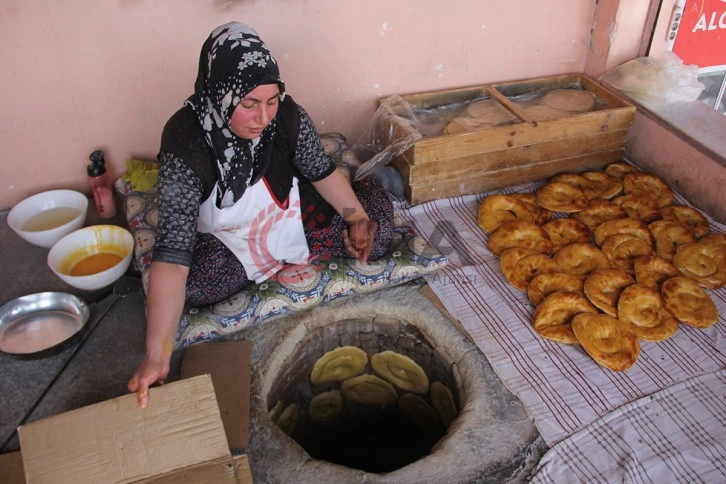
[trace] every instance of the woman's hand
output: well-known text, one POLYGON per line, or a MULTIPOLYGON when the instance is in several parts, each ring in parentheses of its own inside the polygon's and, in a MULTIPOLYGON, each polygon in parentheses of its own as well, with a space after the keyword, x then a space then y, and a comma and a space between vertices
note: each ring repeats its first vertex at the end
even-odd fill
POLYGON ((348 253, 365 265, 373 248, 374 237, 377 229, 377 224, 367 218, 363 218, 350 224, 348 230, 343 232, 344 245, 348 253))
POLYGON ((126 387, 132 392, 136 392, 138 403, 141 408, 146 408, 149 402, 149 387, 155 384, 162 384, 168 375, 170 370, 171 346, 169 349, 163 348, 160 355, 156 356, 147 353, 126 387))

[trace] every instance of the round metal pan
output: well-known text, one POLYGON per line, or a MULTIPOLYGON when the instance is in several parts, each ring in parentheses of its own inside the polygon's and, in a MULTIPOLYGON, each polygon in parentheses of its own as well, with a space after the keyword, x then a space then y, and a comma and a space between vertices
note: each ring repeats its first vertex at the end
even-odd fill
POLYGON ((0 308, 0 352, 16 358, 42 358, 53 355, 71 346, 83 332, 89 317, 89 308, 85 302, 70 294, 59 292, 43 292, 20 297, 9 302, 0 308))

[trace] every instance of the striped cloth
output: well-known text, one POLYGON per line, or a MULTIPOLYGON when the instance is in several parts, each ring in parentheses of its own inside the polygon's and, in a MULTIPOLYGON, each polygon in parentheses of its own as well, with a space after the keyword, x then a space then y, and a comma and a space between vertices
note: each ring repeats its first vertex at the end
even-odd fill
POLYGON ((726 369, 695 377, 621 407, 556 445, 545 454, 532 474, 531 483, 629 482, 669 483, 674 482, 705 483, 726 482, 726 369))
MULTIPOLYGON (((710 328, 702 330, 682 325, 674 336, 660 343, 641 342, 641 351, 638 361, 626 372, 615 372, 602 367, 589 357, 579 345, 560 344, 540 337, 531 325, 534 309, 526 294, 510 285, 502 274, 499 260, 486 247, 488 236, 477 224, 478 209, 485 195, 470 195, 433 201, 411 207, 404 203, 398 204, 397 209, 415 229, 451 261, 437 273, 426 276, 427 282, 449 312, 457 319, 486 356, 499 376, 528 409, 545 441, 551 446, 581 430, 619 407, 692 378, 726 368, 726 287, 708 292, 719 309, 719 321, 710 328)), ((540 187, 534 183, 495 192, 502 193, 535 191, 540 187)), ((709 219, 713 232, 726 232, 726 227, 709 219)), ((677 193, 675 203, 688 204, 677 193)))

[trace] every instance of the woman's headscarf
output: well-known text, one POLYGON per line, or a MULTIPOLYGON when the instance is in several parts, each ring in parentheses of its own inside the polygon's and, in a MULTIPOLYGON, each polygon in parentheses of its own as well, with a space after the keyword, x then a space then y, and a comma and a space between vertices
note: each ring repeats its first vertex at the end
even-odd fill
POLYGON ((252 141, 240 138, 231 131, 229 124, 234 109, 247 94, 260 85, 278 83, 281 95, 284 94, 284 84, 280 77, 277 62, 253 28, 242 23, 234 22, 216 27, 202 46, 194 94, 184 102, 193 108, 205 133, 206 139, 215 154, 220 169, 219 182, 223 193, 225 189, 232 189, 235 202, 242 195, 256 171, 256 163, 261 157, 251 153, 260 154, 271 141, 276 128, 276 122, 274 118, 262 133, 257 144, 253 145, 252 141))

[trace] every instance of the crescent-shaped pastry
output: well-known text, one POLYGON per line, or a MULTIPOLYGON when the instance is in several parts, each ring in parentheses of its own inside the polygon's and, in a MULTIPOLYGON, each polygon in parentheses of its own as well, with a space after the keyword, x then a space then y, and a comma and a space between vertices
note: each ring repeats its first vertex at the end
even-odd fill
POLYGON ((544 208, 556 212, 573 213, 587 208, 589 203, 587 198, 581 189, 574 185, 568 183, 558 182, 549 182, 538 190, 537 199, 537 203, 544 208))
POLYGON ((583 177, 590 181, 590 188, 584 192, 588 199, 611 199, 621 193, 623 189, 623 183, 620 179, 601 171, 590 171, 582 173, 583 177))
POLYGON ((505 249, 518 247, 535 250, 544 254, 550 254, 552 250, 552 242, 546 232, 539 226, 533 223, 521 221, 510 221, 503 225, 490 235, 487 246, 494 255, 499 256, 505 249))
POLYGON ((563 247, 556 252, 553 256, 553 260, 557 263, 560 272, 580 276, 585 276, 598 269, 607 269, 611 268, 610 262, 605 254, 597 247, 589 243, 575 243, 563 247))
POLYGON ((629 194, 618 196, 612 199, 613 203, 619 206, 626 212, 628 217, 641 221, 647 224, 661 218, 660 208, 657 201, 642 195, 636 194, 629 194))
POLYGON ((546 297, 536 308, 533 320, 534 329, 543 337, 555 341, 568 344, 574 344, 578 341, 573 332, 571 322, 576 315, 584 312, 597 313, 597 308, 589 302, 585 296, 570 292, 555 292, 546 297))
POLYGON ((660 214, 663 220, 675 222, 683 226, 691 232, 696 239, 700 238, 708 233, 710 229, 710 224, 704 215, 694 208, 682 205, 670 205, 660 209, 660 214))
POLYGON ((648 243, 633 235, 629 234, 616 234, 606 238, 602 243, 601 249, 611 263, 612 268, 622 270, 630 274, 634 274, 634 261, 639 257, 653 255, 653 249, 648 243))
POLYGON ((693 233, 684 226, 676 222, 667 220, 657 220, 649 224, 648 227, 655 239, 655 254, 663 259, 671 261, 679 246, 695 242, 697 240, 693 233))
POLYGON ((623 290, 636 282, 631 275, 624 271, 615 269, 595 270, 585 279, 583 286, 584 294, 592 304, 605 313, 613 317, 617 317, 617 303, 623 290))
POLYGON ((603 223, 594 230, 593 237, 596 245, 601 247, 604 240, 608 237, 618 234, 627 234, 635 236, 647 243, 652 248, 654 248, 654 239, 652 234, 645 223, 639 220, 628 217, 626 218, 611 220, 603 223))
POLYGON ((661 179, 653 174, 644 173, 631 173, 625 176, 623 180, 623 189, 625 194, 635 194, 644 196, 655 200, 660 208, 670 205, 673 201, 674 197, 674 193, 670 187, 661 179))
POLYGON ((726 254, 721 246, 714 244, 695 242, 695 243, 678 246, 675 254, 672 260, 673 265, 679 270, 681 274, 695 281, 704 288, 715 289, 722 287, 726 282, 726 254))
POLYGON ((524 202, 510 196, 497 194, 486 197, 481 204, 478 213, 478 224, 481 228, 489 233, 493 233, 506 222, 516 220, 521 220, 527 222, 534 223, 535 218, 524 202))
POLYGON ((527 289, 527 293, 530 300, 535 306, 539 305, 548 295, 558 291, 567 292, 573 292, 584 296, 583 288, 584 276, 579 276, 558 272, 538 274, 531 280, 527 289))
POLYGON ((548 256, 530 249, 516 248, 511 248, 502 252, 500 261, 503 274, 509 283, 516 288, 522 291, 526 291, 530 282, 535 276, 545 273, 558 272, 558 264, 548 256))
POLYGON ((585 224, 573 218, 556 218, 542 225, 542 227, 548 235, 553 244, 553 253, 563 246, 575 243, 591 241, 591 231, 585 224))
POLYGON ((631 367, 637 360, 640 352, 640 347, 637 336, 630 331, 617 319, 605 314, 599 314, 581 313, 574 318, 572 324, 574 333, 578 341, 589 355, 600 365, 615 371, 624 371, 631 367))
POLYGON ((636 281, 640 284, 647 286, 654 289, 660 290, 662 282, 669 278, 681 275, 677 268, 668 261, 658 256, 653 255, 637 258, 634 263, 634 270, 636 281))
POLYGON ((664 306, 676 319, 682 323, 698 328, 707 328, 713 325, 718 319, 718 309, 709 295, 694 281, 685 277, 679 276, 665 280, 661 287, 661 293, 664 306))
POLYGON ((581 211, 572 214, 573 218, 580 221, 589 228, 592 233, 598 226, 607 221, 615 219, 624 218, 628 216, 625 210, 621 207, 608 200, 595 199, 590 201, 588 207, 581 211))

